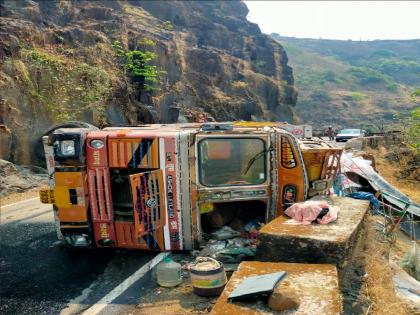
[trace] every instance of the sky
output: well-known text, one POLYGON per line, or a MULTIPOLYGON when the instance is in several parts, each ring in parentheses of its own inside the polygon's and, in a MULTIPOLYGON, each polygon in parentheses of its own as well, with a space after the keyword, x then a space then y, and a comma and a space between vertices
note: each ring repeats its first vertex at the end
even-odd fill
POLYGON ((395 39, 420 39, 420 1, 245 1, 249 9, 248 20, 258 24, 263 33, 278 33, 283 36, 288 36, 302 38, 356 40, 395 39))

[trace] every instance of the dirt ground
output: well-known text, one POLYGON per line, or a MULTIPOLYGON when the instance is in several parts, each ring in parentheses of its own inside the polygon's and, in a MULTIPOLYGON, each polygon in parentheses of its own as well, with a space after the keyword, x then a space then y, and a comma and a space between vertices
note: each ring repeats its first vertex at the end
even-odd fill
POLYGON ((354 258, 355 266, 350 272, 349 281, 352 281, 352 285, 346 284, 351 287, 355 286, 359 288, 359 292, 350 292, 346 300, 353 298, 353 302, 350 306, 345 304, 345 314, 371 314, 373 315, 416 314, 411 312, 407 303, 396 296, 394 284, 392 279, 393 275, 389 262, 391 255, 397 262, 409 247, 404 241, 398 240, 396 244, 391 246, 389 242, 380 242, 378 239, 378 233, 375 228, 376 222, 380 217, 370 216, 366 220, 365 233, 362 243, 354 258))
POLYGON ((411 164, 413 159, 413 154, 405 152, 399 154, 400 148, 395 146, 387 149, 383 147, 376 149, 370 149, 366 152, 374 155, 376 167, 380 175, 386 179, 389 183, 415 201, 420 203, 420 182, 417 170, 409 172, 404 172, 404 170, 414 167, 411 164))
MULTIPOLYGON (((380 239, 375 227, 378 221, 383 221, 382 217, 370 216, 366 222, 364 240, 356 251, 357 255, 354 259, 347 278, 348 283, 344 283, 344 304, 345 314, 371 314, 375 315, 412 314, 417 314, 407 303, 396 296, 393 280, 393 272, 389 263, 393 262, 398 264, 402 257, 409 251, 411 243, 409 237, 400 231, 397 232, 397 240, 393 245, 380 239)), ((387 148, 369 149, 365 152, 374 157, 377 171, 392 185, 415 201, 420 203, 420 184, 418 171, 413 169, 414 154, 397 146, 387 148)))
MULTIPOLYGON (((27 191, 18 193, 13 193, 4 197, 0 198, 0 206, 2 206, 10 204, 24 200, 34 198, 39 196, 39 190, 43 188, 45 187, 37 187, 27 191)), ((46 189, 48 187, 46 186, 45 186, 46 189)))

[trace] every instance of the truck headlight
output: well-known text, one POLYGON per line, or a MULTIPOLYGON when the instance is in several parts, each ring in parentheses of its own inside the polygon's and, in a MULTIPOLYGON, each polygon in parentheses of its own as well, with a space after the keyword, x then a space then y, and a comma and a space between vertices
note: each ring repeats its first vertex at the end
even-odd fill
POLYGON ((92 140, 90 143, 91 147, 96 148, 94 149, 99 149, 103 147, 104 146, 104 142, 101 140, 92 140))
POLYGON ((76 151, 75 146, 75 141, 73 140, 61 140, 60 143, 60 147, 61 155, 64 156, 68 157, 71 156, 75 156, 76 151))

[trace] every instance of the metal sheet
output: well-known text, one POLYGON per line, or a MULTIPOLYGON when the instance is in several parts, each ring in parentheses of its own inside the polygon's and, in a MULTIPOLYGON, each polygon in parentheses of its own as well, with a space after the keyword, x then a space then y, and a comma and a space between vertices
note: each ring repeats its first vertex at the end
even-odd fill
POLYGON ((283 271, 279 272, 261 275, 246 278, 229 296, 228 299, 229 301, 240 300, 267 294, 272 292, 278 283, 286 277, 287 273, 283 271))
POLYGON ((409 204, 408 212, 420 217, 420 205, 415 202, 402 193, 397 189, 390 184, 381 176, 376 172, 374 170, 371 165, 366 163, 365 159, 358 157, 354 157, 350 154, 343 154, 341 157, 342 173, 354 173, 367 180, 376 191, 382 192, 386 193, 385 199, 391 203, 404 210, 406 204, 409 204))

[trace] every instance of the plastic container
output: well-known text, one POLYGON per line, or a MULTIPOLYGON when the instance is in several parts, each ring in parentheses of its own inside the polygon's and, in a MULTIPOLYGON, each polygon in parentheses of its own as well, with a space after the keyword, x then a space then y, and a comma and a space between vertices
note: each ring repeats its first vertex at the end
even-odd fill
POLYGON ((208 257, 198 257, 193 264, 190 265, 190 269, 191 283, 192 284, 194 293, 200 296, 216 296, 221 294, 227 281, 226 274, 224 269, 223 264, 212 258, 208 257))
POLYGON ((170 257, 165 257, 162 262, 157 265, 157 269, 156 274, 158 284, 163 287, 174 287, 178 285, 182 282, 182 269, 180 264, 173 261, 170 257))

